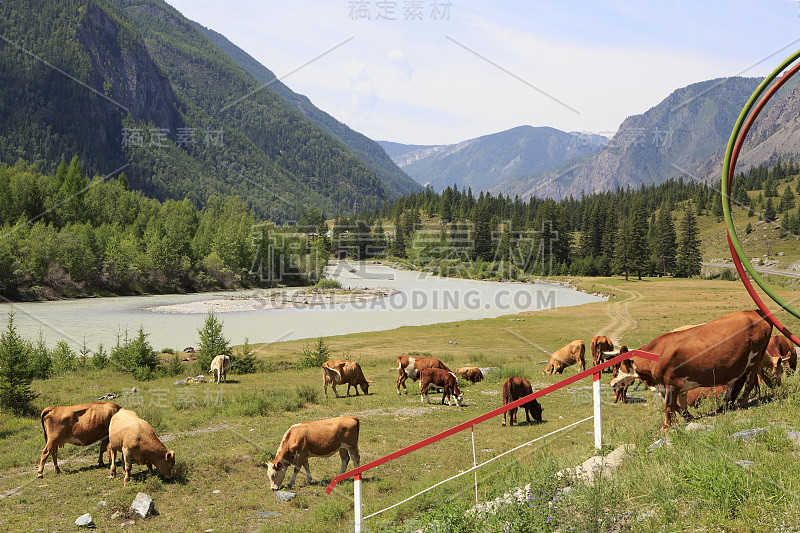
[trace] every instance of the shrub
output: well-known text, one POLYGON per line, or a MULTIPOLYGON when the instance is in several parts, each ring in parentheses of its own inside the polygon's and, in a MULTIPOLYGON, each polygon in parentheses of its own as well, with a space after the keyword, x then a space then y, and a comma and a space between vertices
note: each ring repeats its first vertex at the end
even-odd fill
POLYGON ((223 322, 217 318, 218 317, 211 310, 207 316, 203 327, 197 330, 200 337, 199 344, 199 352, 197 355, 197 364, 202 372, 207 372, 210 367, 212 360, 218 355, 223 354, 230 355, 229 341, 225 339, 222 333, 223 322))
POLYGON ((176 352, 170 361, 165 368, 165 371, 167 375, 172 377, 181 375, 183 372, 181 360, 180 356, 176 352))
POLYGON ((94 354, 92 358, 92 362, 93 366, 97 369, 103 369, 107 366, 109 361, 109 357, 102 344, 100 344, 94 354))
POLYGON ((172 348, 162 348, 161 353, 174 354, 176 353, 174 349, 172 348))
POLYGON ((244 344, 238 354, 231 355, 231 372, 237 374, 246 374, 255 373, 258 369, 258 363, 249 343, 249 339, 245 338, 244 344))
POLYGON ((306 403, 317 403, 319 397, 319 393, 317 389, 313 385, 308 384, 297 385, 295 391, 296 395, 300 398, 306 403))
POLYGON ((76 370, 76 354, 62 338, 56 345, 55 349, 51 352, 52 368, 52 374, 56 376, 62 376, 76 370))
POLYGON ((31 377, 35 379, 46 379, 51 376, 52 366, 52 362, 49 351, 44 341, 42 332, 40 330, 39 336, 35 344, 31 346, 31 349, 29 362, 31 377))
POLYGON ((147 336, 141 326, 137 335, 133 340, 126 339, 121 343, 117 339, 117 345, 112 351, 110 360, 124 371, 131 374, 138 380, 147 380, 152 377, 158 365, 158 361, 157 356, 151 345, 147 341, 147 336))
POLYGON ((322 278, 316 283, 314 287, 321 289, 341 289, 342 287, 341 283, 337 280, 330 278, 322 278))
POLYGON ((6 408, 17 413, 26 414, 33 412, 31 402, 39 395, 31 390, 32 377, 28 365, 29 356, 31 352, 31 345, 18 335, 14 326, 13 311, 9 316, 7 330, 0 335, 0 407, 6 408))
POLYGON ((318 338, 315 345, 305 345, 299 356, 298 362, 296 364, 296 368, 301 369, 320 367, 325 361, 329 359, 330 349, 323 338, 318 338))

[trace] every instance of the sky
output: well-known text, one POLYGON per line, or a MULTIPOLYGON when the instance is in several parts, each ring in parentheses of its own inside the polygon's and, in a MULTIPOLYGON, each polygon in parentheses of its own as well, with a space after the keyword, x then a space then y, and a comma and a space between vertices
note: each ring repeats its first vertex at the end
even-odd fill
POLYGON ((626 117, 645 112, 678 88, 704 80, 732 76, 764 76, 800 46, 800 3, 795 0, 620 1, 418 0, 166 0, 187 17, 222 34, 275 73, 291 90, 308 96, 315 105, 370 138, 412 144, 449 144, 522 125, 549 126, 562 130, 612 135, 626 117))

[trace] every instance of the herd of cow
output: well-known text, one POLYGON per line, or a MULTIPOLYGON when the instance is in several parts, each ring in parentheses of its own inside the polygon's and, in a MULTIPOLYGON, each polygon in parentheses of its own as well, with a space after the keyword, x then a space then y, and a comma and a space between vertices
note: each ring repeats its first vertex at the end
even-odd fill
MULTIPOLYGON (((639 349, 659 356, 656 361, 635 355, 614 367, 610 384, 615 391, 615 400, 625 403, 627 390, 637 379, 660 394, 665 404, 664 431, 672 424, 675 412, 687 414, 687 405, 696 405, 704 397, 724 398, 726 408, 745 404, 760 380, 771 386, 779 385, 785 366, 796 371, 797 355, 791 343, 782 336, 771 337, 772 326, 760 311, 745 311, 730 314, 704 324, 680 327, 658 337, 639 349)), ((110 402, 93 402, 72 406, 48 407, 41 412, 41 420, 46 443, 38 468, 38 477, 42 477, 46 458, 52 457, 56 473, 60 472, 57 461, 57 449, 67 443, 82 446, 100 442, 99 464, 103 467, 103 455, 107 453, 113 478, 116 470, 116 453, 122 452, 127 486, 133 461, 146 466, 152 475, 154 465, 167 478, 172 478, 176 454, 164 446, 148 423, 131 411, 110 402)), ((267 465, 271 489, 278 490, 290 466, 295 470, 287 486, 292 486, 300 469, 304 467, 310 483, 308 457, 329 457, 338 451, 342 460, 342 473, 351 459, 358 468, 360 459, 358 448, 359 419, 352 415, 292 425, 284 434, 274 460, 267 465)), ((458 376, 474 384, 484 379, 482 371, 475 367, 462 367, 453 372, 440 360, 432 357, 398 356, 396 393, 408 392, 405 380, 420 381, 420 400, 427 403, 429 387, 442 389, 442 403, 462 405, 463 394, 458 385, 458 376)), ((338 398, 337 385, 347 385, 348 397, 352 387, 367 394, 372 381, 367 380, 358 362, 330 359, 322 365, 325 397, 329 384, 338 398)), ((576 339, 551 355, 543 374, 562 373, 568 366, 580 364, 581 370, 586 369, 584 341, 576 339)), ((529 380, 514 376, 503 383, 502 396, 504 405, 534 393, 529 380)), ((590 347, 593 365, 629 350, 625 345, 616 350, 608 337, 599 336, 592 339, 590 347)), ((541 422, 543 408, 536 399, 523 405, 527 422, 541 422)), ((224 380, 230 363, 216 358, 211 367, 216 381, 224 380)), ((510 411, 511 426, 515 425, 517 408, 510 411)), ((506 425, 506 414, 501 425, 506 425)))

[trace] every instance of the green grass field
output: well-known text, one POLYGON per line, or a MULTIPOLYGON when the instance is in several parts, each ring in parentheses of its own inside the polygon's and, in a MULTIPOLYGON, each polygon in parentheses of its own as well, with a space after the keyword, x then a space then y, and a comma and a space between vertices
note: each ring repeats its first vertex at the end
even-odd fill
MULTIPOLYGON (((146 475, 146 468, 136 465, 129 487, 96 466, 98 445, 82 448, 66 445, 59 453, 62 475, 56 476, 49 461, 43 479, 36 479, 36 466, 44 443, 39 418, 0 417, 0 531, 75 531, 74 519, 89 511, 101 530, 117 529, 126 518, 111 519, 113 512, 126 510, 138 491, 152 495, 159 515, 137 523, 136 531, 347 531, 352 529, 352 482, 341 483, 330 497, 323 490, 339 468, 339 457, 310 459, 312 485, 301 472, 293 489, 298 495, 288 503, 277 502, 268 484, 264 464, 274 454, 285 430, 293 423, 353 413, 361 418, 360 446, 362 462, 370 461, 502 405, 500 387, 507 376, 523 375, 538 389, 576 372, 573 366, 562 376, 541 376, 548 353, 577 338, 589 342, 594 334, 607 334, 634 348, 675 327, 707 321, 727 313, 754 307, 738 281, 650 279, 627 282, 612 278, 573 280, 585 289, 614 294, 609 302, 488 319, 327 338, 332 357, 359 360, 367 377, 375 382, 367 396, 324 399, 320 369, 294 370, 289 367, 308 340, 255 346, 268 372, 232 377, 230 383, 173 386, 174 377, 141 382, 113 370, 78 372, 64 378, 35 382, 37 408, 90 401, 104 394, 139 389, 137 396, 118 400, 136 410, 177 453, 178 473, 173 481, 146 475), (409 383, 409 395, 396 395, 396 356, 411 352, 430 353, 453 368, 467 364, 496 368, 481 384, 465 385, 465 407, 441 406, 438 395, 431 395, 432 404, 421 405, 417 385, 409 383), (278 511, 279 517, 259 518, 261 511, 278 511)), ((718 522, 722 531, 776 531, 774 517, 791 516, 790 523, 800 527, 800 516, 787 514, 800 502, 794 492, 800 473, 794 449, 776 428, 758 443, 735 447, 725 436, 730 430, 780 422, 800 429, 798 381, 792 377, 774 403, 713 418, 716 429, 698 442, 676 430, 673 447, 652 455, 641 450, 658 438, 663 408, 657 403, 604 406, 604 443, 611 447, 635 442, 640 448, 615 478, 590 489, 579 489, 568 507, 546 507, 547 516, 525 511, 526 531, 586 529, 640 531, 664 527, 664 531, 709 530, 718 522), (756 461, 754 470, 728 468, 727 456, 756 461), (645 522, 633 520, 644 513, 645 522)), ((594 453, 591 420, 495 462, 478 472, 479 500, 489 500, 511 488, 531 483, 544 494, 560 485, 553 472, 579 464, 594 453)), ((468 431, 369 472, 364 478, 364 514, 375 512, 472 465, 472 447, 468 431)), ((499 419, 474 427, 478 462, 593 414, 588 379, 543 398, 544 424, 501 428, 499 419)), ((422 522, 451 523, 445 531, 473 531, 457 521, 462 509, 474 503, 474 479, 471 473, 366 522, 369 530, 409 530, 422 522)), ((611 399, 607 374, 603 380, 603 397, 611 399)), ((470 527, 490 532, 494 525, 479 526, 473 519, 470 527)), ((782 292, 785 298, 796 302, 799 293, 782 292)), ((197 368, 187 367, 184 375, 197 375, 197 368)), ((650 401, 651 392, 632 394, 650 401)))

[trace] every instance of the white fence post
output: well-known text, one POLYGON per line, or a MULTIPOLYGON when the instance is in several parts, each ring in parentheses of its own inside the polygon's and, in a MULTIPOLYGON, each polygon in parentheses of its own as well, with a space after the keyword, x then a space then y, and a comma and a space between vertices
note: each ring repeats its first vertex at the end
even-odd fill
POLYGON ((355 533, 361 533, 362 529, 362 505, 361 478, 360 474, 354 475, 354 506, 355 522, 354 527, 355 533))
POLYGON ((602 449, 602 425, 601 402, 601 372, 597 372, 593 374, 593 393, 594 415, 594 440, 595 446, 598 452, 602 449))
POLYGON ((479 504, 478 497, 478 491, 477 468, 477 461, 475 449, 474 430, 474 426, 472 426, 471 429, 472 442, 473 460, 473 467, 475 468, 474 472, 475 488, 475 493, 476 505, 479 504))

